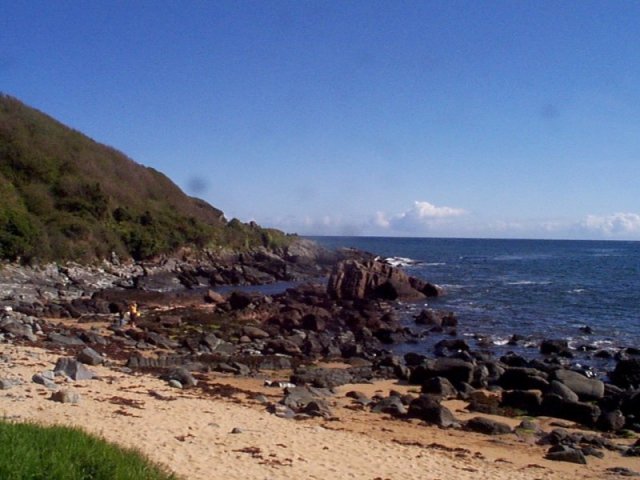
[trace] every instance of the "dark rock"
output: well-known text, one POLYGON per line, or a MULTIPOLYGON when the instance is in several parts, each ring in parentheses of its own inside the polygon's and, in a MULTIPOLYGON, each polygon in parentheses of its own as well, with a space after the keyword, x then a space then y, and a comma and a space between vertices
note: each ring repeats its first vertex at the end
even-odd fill
MULTIPOLYGON (((444 339, 437 342, 434 346, 434 351, 435 355, 441 357, 446 356, 447 352, 469 352, 470 348, 466 341, 459 339, 444 339)), ((468 357, 469 361, 472 358, 468 357)))
POLYGON ((251 305, 254 300, 253 296, 249 293, 240 291, 233 291, 230 295, 228 299, 229 304, 233 310, 241 310, 246 308, 251 305))
POLYGON ((517 430, 519 429, 521 430, 538 433, 542 431, 540 427, 537 423, 533 421, 528 419, 525 419, 521 421, 521 423, 517 426, 517 430))
POLYGON ((465 423, 465 429, 487 435, 500 435, 512 433, 512 429, 507 424, 483 417, 473 417, 465 423))
POLYGON ((307 384, 322 388, 331 388, 350 383, 361 383, 370 381, 373 377, 373 373, 370 367, 353 367, 342 369, 320 368, 302 368, 297 370, 291 377, 291 382, 295 384, 307 384))
POLYGON ((456 426, 459 424, 451 411, 446 407, 441 405, 437 399, 428 395, 422 395, 415 399, 409 404, 408 415, 410 417, 420 419, 428 423, 436 425, 445 428, 456 426))
POLYGON ((625 467, 612 467, 606 469, 607 472, 612 474, 615 475, 631 477, 635 477, 640 476, 640 473, 637 472, 632 470, 625 467))
POLYGON ((540 352, 545 355, 549 355, 553 354, 570 358, 573 356, 568 346, 568 342, 565 340, 542 340, 540 347, 540 352))
POLYGON ((423 383, 421 391, 426 394, 433 394, 438 396, 444 399, 456 398, 458 393, 456 389, 453 385, 448 379, 441 377, 435 377, 428 379, 423 383))
POLYGON ((186 368, 182 367, 178 367, 170 370, 161 376, 162 379, 167 381, 174 380, 178 381, 182 386, 187 387, 192 387, 197 385, 197 380, 193 376, 186 368))
POLYGON ((302 354, 300 347, 290 340, 281 338, 279 339, 271 339, 266 343, 264 351, 268 353, 278 353, 287 355, 298 356, 302 354))
POLYGON ((446 290, 439 285, 433 284, 428 282, 424 282, 411 276, 410 281, 412 287, 422 293, 427 297, 438 297, 446 295, 446 290))
POLYGON ((559 396, 565 400, 573 402, 578 402, 579 398, 577 394, 564 384, 556 380, 552 380, 550 383, 548 392, 555 394, 559 396))
POLYGON ((488 414, 498 414, 499 412, 500 397, 496 395, 480 390, 477 390, 469 394, 468 399, 469 403, 468 408, 471 411, 488 414))
POLYGON ((584 456, 593 456, 600 459, 604 458, 604 454, 602 451, 591 446, 585 446, 580 449, 584 456))
POLYGON ((40 372, 42 373, 37 373, 32 376, 32 382, 42 385, 51 390, 57 389, 57 384, 53 381, 54 375, 52 371, 50 375, 49 372, 40 372))
POLYGON ((77 356, 77 360, 82 363, 89 365, 100 365, 104 362, 104 358, 97 352, 91 348, 87 347, 80 352, 77 356))
POLYGON ((287 388, 285 395, 281 402, 284 405, 295 411, 300 411, 305 408, 307 404, 317 399, 319 397, 307 387, 294 387, 292 388, 287 388))
POLYGON ((269 412, 280 418, 291 419, 295 417, 295 412, 290 408, 285 405, 281 404, 271 404, 268 408, 269 412))
POLYGON ((545 415, 569 420, 577 422, 587 426, 594 426, 601 414, 600 408, 596 405, 582 402, 574 402, 566 400, 555 394, 548 394, 543 397, 541 412, 545 415))
POLYGON ((316 389, 305 387, 295 387, 291 388, 287 388, 285 395, 281 403, 296 413, 305 413, 314 416, 321 416, 325 418, 329 418, 333 417, 330 409, 324 397, 329 395, 328 391, 321 389, 316 389))
POLYGON ((626 418, 620 410, 614 410, 612 411, 602 412, 597 422, 597 426, 600 430, 607 431, 618 431, 623 429, 626 422, 626 418))
POLYGON ((408 410, 406 406, 403 403, 400 397, 394 395, 383 399, 376 403, 374 407, 372 408, 372 412, 377 413, 385 413, 390 414, 394 416, 403 416, 407 414, 408 410))
POLYGON ((416 316, 415 320, 418 325, 429 325, 443 327, 453 327, 457 326, 458 320, 453 312, 440 311, 431 309, 426 309, 421 311, 419 315, 416 316))
POLYGON ((97 376, 88 369, 85 365, 74 359, 62 357, 57 360, 54 371, 57 375, 61 373, 74 380, 89 380, 94 378, 97 376))
POLYGON ((511 408, 525 411, 534 416, 540 409, 542 402, 542 396, 541 392, 534 390, 514 390, 512 391, 507 391, 503 392, 502 399, 500 406, 504 408, 511 408))
POLYGON ((76 336, 69 336, 65 335, 55 332, 51 332, 48 336, 48 340, 56 344, 64 346, 84 346, 85 344, 81 339, 76 336))
POLYGON ((631 358, 627 359, 623 359, 618 362, 613 372, 608 375, 611 379, 612 383, 622 388, 629 388, 640 387, 640 358, 631 358))
POLYGON ((424 298, 424 294, 414 288, 409 277, 403 271, 384 262, 373 260, 362 262, 347 260, 338 263, 332 272, 327 285, 327 293, 333 298, 351 300, 373 298, 388 300, 413 300, 424 298))
POLYGON ((327 325, 328 311, 325 316, 317 313, 312 313, 305 315, 302 319, 302 328, 316 332, 321 332, 326 329, 327 325))
POLYGON ((324 417, 322 418, 328 419, 333 418, 333 414, 326 401, 319 399, 315 399, 307 404, 302 411, 304 413, 313 416, 324 417))
POLYGON ((243 334, 247 336, 253 340, 258 339, 262 339, 269 338, 270 334, 264 330, 255 326, 251 326, 247 325, 242 328, 243 334))
POLYGON ((180 346, 179 343, 161 334, 153 332, 147 332, 146 336, 146 340, 150 343, 161 348, 166 348, 164 349, 172 350, 180 346))
POLYGON ((292 368, 292 361, 291 357, 287 356, 279 355, 262 355, 256 358, 256 368, 262 370, 284 370, 292 368))
POLYGON ((424 362, 427 358, 426 356, 413 352, 409 352, 404 355, 404 359, 407 366, 411 367, 419 365, 424 362))
POLYGON ((573 463, 580 464, 587 464, 586 459, 583 453, 579 450, 563 445, 558 445, 550 448, 545 457, 546 459, 554 461, 560 461, 573 463))
POLYGON ((604 395, 604 383, 598 379, 588 378, 577 372, 565 369, 560 369, 554 372, 554 377, 578 395, 580 399, 585 401, 601 399, 604 395))
POLYGON ((366 406, 372 403, 372 401, 368 396, 361 392, 355 391, 350 391, 345 394, 346 397, 351 398, 357 403, 363 406, 366 406))
POLYGON ((80 339, 87 344, 98 345, 106 346, 109 345, 109 339, 99 334, 90 331, 86 331, 79 334, 80 339))
POLYGON ((499 379, 499 385, 505 389, 512 390, 537 390, 546 391, 549 386, 545 373, 533 368, 511 367, 512 368, 507 368, 499 379))
POLYGON ((623 456, 628 457, 640 457, 640 448, 639 446, 635 446, 627 449, 623 452, 623 456))
POLYGON ((611 359, 613 358, 613 354, 610 352, 606 350, 598 350, 592 355, 596 358, 607 359, 611 359))
POLYGON ((510 367, 529 367, 529 362, 525 358, 519 355, 511 352, 501 357, 500 360, 502 363, 510 367))
POLYGON ((23 338, 29 341, 33 342, 37 342, 37 336, 35 335, 31 326, 20 322, 11 320, 7 321, 5 319, 0 327, 0 330, 6 333, 8 333, 20 339, 23 338))
POLYGON ((459 359, 451 358, 438 358, 434 360, 428 360, 423 364, 416 367, 411 370, 410 383, 415 384, 424 384, 428 379, 436 377, 442 377, 447 379, 455 385, 463 382, 468 383, 472 382, 474 368, 473 364, 459 359))

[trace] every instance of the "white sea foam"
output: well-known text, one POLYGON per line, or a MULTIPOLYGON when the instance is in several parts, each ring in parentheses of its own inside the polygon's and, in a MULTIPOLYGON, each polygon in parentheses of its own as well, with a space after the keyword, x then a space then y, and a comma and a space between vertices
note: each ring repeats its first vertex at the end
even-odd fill
POLYGON ((410 258, 404 257, 390 257, 385 259, 385 262, 389 264, 394 267, 403 267, 420 264, 421 262, 410 258))
POLYGON ((523 285, 548 285, 552 283, 548 281, 537 281, 525 280, 522 280, 518 281, 506 282, 506 285, 518 286, 523 285))

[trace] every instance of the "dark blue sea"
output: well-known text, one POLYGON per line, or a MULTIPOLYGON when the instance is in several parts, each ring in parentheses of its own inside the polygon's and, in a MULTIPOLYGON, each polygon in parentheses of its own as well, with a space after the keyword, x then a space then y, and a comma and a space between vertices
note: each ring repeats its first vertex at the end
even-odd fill
MULTIPOLYGON (((357 237, 312 237, 315 241, 329 248, 353 247, 397 260, 409 274, 443 286, 447 292, 445 297, 401 305, 406 325, 418 329, 412 319, 423 307, 454 311, 459 319, 458 334, 471 345, 488 345, 499 354, 513 351, 530 356, 535 355, 542 339, 566 339, 577 354, 575 362, 607 363, 593 358, 594 351, 605 350, 615 353, 622 347, 640 347, 640 242, 526 240, 408 238, 357 237), (505 344, 514 333, 525 338, 516 346, 505 344), (594 333, 586 334, 581 327, 589 326, 594 333)), ((439 339, 429 334, 418 345, 402 346, 408 350, 427 350, 439 339)))

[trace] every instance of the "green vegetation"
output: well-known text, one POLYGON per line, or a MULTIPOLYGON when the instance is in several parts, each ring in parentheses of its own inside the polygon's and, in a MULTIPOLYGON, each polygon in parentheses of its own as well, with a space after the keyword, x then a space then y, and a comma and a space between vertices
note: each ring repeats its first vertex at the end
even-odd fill
POLYGON ((234 220, 227 222, 222 212, 203 201, 186 195, 162 173, 136 163, 118 151, 101 144, 8 96, 0 95, 0 258, 14 260, 68 260, 89 261, 107 257, 112 251, 122 256, 143 259, 174 251, 182 246, 244 249, 259 246, 275 248, 284 246, 292 239, 281 232, 234 220))
POLYGON ((121 448, 89 435, 78 429, 58 426, 54 427, 43 427, 32 424, 19 424, 0 421, 0 478, 10 480, 106 480, 119 479, 176 480, 177 477, 159 466, 153 464, 141 454, 133 450, 121 448))

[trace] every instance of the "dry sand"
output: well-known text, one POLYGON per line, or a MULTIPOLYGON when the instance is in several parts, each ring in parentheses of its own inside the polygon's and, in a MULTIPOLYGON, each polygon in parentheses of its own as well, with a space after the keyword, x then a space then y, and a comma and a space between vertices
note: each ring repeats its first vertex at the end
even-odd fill
MULTIPOLYGON (((343 393, 354 388, 369 394, 379 390, 386 394, 390 388, 405 388, 389 382, 342 387, 336 396, 334 411, 340 420, 330 421, 316 419, 300 421, 280 419, 266 412, 264 406, 243 393, 224 396, 204 392, 199 388, 181 391, 168 387, 166 383, 150 375, 126 374, 104 367, 91 367, 102 379, 78 382, 56 380, 81 394, 81 402, 75 405, 57 403, 50 400, 51 391, 30 381, 33 374, 52 368, 59 355, 36 348, 1 345, 0 378, 17 378, 23 381, 21 385, 0 392, 0 415, 12 420, 79 426, 110 441, 138 448, 153 460, 166 465, 184 479, 297 479, 427 480, 432 479, 514 479, 617 478, 604 470, 609 467, 620 466, 640 470, 640 459, 622 458, 618 453, 606 452, 603 460, 590 457, 588 466, 546 461, 543 457, 545 448, 533 445, 532 438, 520 438, 513 434, 497 437, 490 437, 454 430, 443 430, 413 422, 394 420, 387 416, 345 408, 351 404, 343 393), (239 428, 242 433, 230 433, 239 428)), ((281 390, 262 387, 262 379, 239 379, 217 375, 207 383, 215 390, 215 384, 228 384, 240 389, 263 393, 275 402, 281 398, 281 390)), ((460 401, 449 404, 461 420, 470 416, 460 401)))

